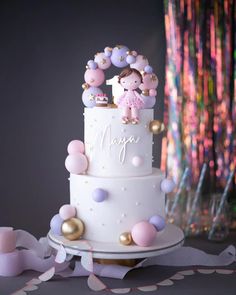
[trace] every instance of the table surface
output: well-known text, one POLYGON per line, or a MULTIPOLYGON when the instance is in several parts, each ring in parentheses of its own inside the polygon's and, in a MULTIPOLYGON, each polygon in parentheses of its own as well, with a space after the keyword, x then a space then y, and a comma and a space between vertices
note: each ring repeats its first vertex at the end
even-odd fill
MULTIPOLYGON (((208 295, 212 294, 217 295, 228 294, 226 295, 236 294, 236 272, 229 275, 214 273, 208 275, 195 272, 195 274, 191 276, 186 276, 181 280, 175 280, 173 286, 158 286, 158 289, 152 292, 147 292, 150 294, 157 294, 162 295, 167 294, 196 295, 194 294, 208 295)), ((130 271, 123 280, 104 278, 100 279, 110 288, 132 288, 131 294, 145 294, 145 292, 135 289, 135 287, 155 284, 169 278, 180 270, 193 269, 195 267, 177 267, 154 266, 130 271)), ((87 277, 75 278, 63 278, 55 277, 50 281, 40 284, 39 289, 26 293, 34 295, 63 294, 68 294, 72 295, 76 294, 95 294, 95 292, 89 289, 87 285, 87 277)), ((236 246, 236 232, 232 232, 228 238, 224 242, 218 243, 209 242, 205 237, 192 238, 186 239, 185 246, 191 246, 203 250, 208 253, 213 254, 218 254, 229 245, 233 245, 236 246)), ((0 295, 10 294, 24 287, 26 282, 38 276, 38 272, 26 271, 20 276, 12 278, 0 278, 0 295)), ((110 290, 99 291, 98 294, 113 294, 110 290)), ((228 269, 232 269, 236 270, 236 263, 233 264, 224 268, 228 269)))

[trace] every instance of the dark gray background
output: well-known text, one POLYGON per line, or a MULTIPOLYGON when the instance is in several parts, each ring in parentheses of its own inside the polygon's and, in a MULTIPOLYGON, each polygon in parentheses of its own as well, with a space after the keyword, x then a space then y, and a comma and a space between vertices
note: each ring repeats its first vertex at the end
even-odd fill
MULTIPOLYGON (((1 171, 0 184, 0 226, 11 226, 28 230, 38 237, 46 235, 51 217, 56 213, 62 204, 69 202, 68 174, 64 166, 64 161, 67 154, 66 149, 68 142, 73 139, 83 139, 83 105, 81 100, 83 77, 87 60, 91 59, 96 52, 101 51, 107 46, 114 46, 118 44, 123 44, 147 56, 159 79, 158 96, 158 101, 155 108, 156 118, 162 119, 163 112, 165 49, 164 14, 163 1, 152 0, 140 1, 38 1, 9 1, 0 1, 0 121, 0 167, 1 171)), ((158 150, 159 136, 154 147, 155 166, 159 166, 158 150)), ((106 79, 121 71, 113 67, 113 70, 106 71, 106 79)), ((103 87, 104 92, 109 93, 108 87, 103 87)))

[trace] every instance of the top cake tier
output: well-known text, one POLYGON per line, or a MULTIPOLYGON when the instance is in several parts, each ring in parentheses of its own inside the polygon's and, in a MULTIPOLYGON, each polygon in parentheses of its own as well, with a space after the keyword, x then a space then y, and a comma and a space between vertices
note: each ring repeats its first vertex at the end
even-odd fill
POLYGON ((122 124, 121 119, 121 110, 117 108, 101 107, 95 107, 93 108, 85 108, 84 117, 85 125, 85 153, 88 159, 89 164, 87 172, 88 175, 103 177, 116 177, 127 176, 131 177, 148 175, 152 173, 152 150, 153 136, 149 129, 149 124, 153 119, 153 109, 146 109, 140 110, 140 123, 135 125, 129 124, 122 124))

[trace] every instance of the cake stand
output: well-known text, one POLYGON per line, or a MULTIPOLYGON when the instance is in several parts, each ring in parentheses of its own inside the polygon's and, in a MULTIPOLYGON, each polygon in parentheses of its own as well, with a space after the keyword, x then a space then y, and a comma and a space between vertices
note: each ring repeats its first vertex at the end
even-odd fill
POLYGON ((59 250, 62 244, 68 255, 78 256, 82 256, 84 252, 92 252, 94 258, 107 259, 134 259, 145 258, 165 254, 174 250, 182 246, 184 241, 184 235, 182 230, 176 226, 172 224, 168 224, 164 230, 158 233, 155 241, 152 246, 148 247, 141 247, 136 245, 124 246, 118 243, 106 243, 93 241, 81 240, 74 241, 70 241, 66 239, 62 236, 55 235, 51 232, 48 233, 48 241, 50 246, 55 249, 59 250))

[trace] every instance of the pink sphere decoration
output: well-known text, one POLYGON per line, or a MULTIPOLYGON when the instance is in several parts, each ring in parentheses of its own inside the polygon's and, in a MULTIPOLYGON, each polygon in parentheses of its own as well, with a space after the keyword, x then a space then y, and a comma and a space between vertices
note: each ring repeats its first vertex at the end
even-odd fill
POLYGON ((133 226, 131 233, 133 241, 139 246, 144 247, 151 246, 153 243, 156 237, 157 232, 156 231, 155 227, 147 221, 142 221, 138 223, 133 226))
POLYGON ((104 71, 99 68, 95 69, 87 69, 85 72, 84 76, 85 82, 89 84, 90 86, 97 87, 101 85, 104 82, 105 78, 104 71))
POLYGON ((81 154, 82 153, 78 153, 76 154, 72 154, 68 155, 65 161, 65 166, 68 171, 73 174, 80 174, 86 171, 88 166, 88 161, 85 155, 81 154))
POLYGON ((103 70, 107 69, 111 66, 111 62, 110 58, 105 55, 105 53, 101 52, 102 53, 97 53, 94 60, 97 64, 99 68, 103 70))
POLYGON ((149 91, 149 95, 152 96, 156 96, 157 94, 157 93, 156 89, 150 89, 149 91))
POLYGON ((143 158, 140 156, 134 156, 132 159, 132 165, 136 167, 140 167, 143 163, 143 158))
POLYGON ((66 220, 72 218, 76 216, 76 208, 69 204, 65 204, 67 205, 64 205, 60 208, 59 213, 60 217, 64 220, 66 220))
POLYGON ((146 57, 142 55, 137 55, 135 63, 133 63, 129 66, 132 68, 134 68, 138 70, 139 71, 143 71, 146 65, 147 66, 149 63, 146 57))
POLYGON ((67 150, 69 154, 84 153, 85 151, 85 147, 83 142, 79 140, 75 140, 71 141, 68 145, 67 150))
POLYGON ((158 85, 158 80, 157 76, 153 73, 149 74, 145 74, 143 77, 143 82, 144 83, 140 84, 139 88, 142 90, 149 89, 156 89, 158 85))

